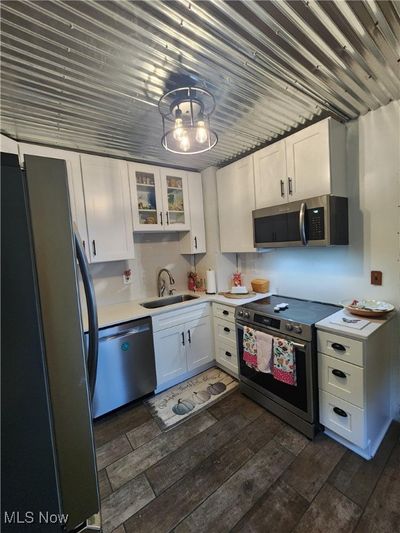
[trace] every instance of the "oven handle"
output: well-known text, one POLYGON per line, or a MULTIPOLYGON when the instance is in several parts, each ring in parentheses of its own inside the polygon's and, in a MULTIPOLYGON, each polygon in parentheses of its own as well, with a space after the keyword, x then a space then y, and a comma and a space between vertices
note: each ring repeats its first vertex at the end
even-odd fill
MULTIPOLYGON (((293 346, 296 348, 304 350, 306 349, 306 345, 291 341, 293 346)), ((236 326, 239 329, 244 329, 244 325, 241 323, 237 323, 236 326)), ((279 337, 279 334, 274 335, 273 333, 270 333, 272 336, 279 337)), ((255 329, 257 332, 257 329, 256 328, 252 328, 255 329)), ((283 336, 282 338, 284 338, 283 336)))

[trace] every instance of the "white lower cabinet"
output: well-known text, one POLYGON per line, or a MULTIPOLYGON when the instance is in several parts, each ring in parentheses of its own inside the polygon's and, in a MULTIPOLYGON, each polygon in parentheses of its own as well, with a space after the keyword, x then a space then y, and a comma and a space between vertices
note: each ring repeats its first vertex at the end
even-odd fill
POLYGON ((320 420, 327 434, 368 460, 374 456, 391 422, 390 403, 390 360, 389 355, 395 349, 391 344, 395 338, 393 331, 395 320, 374 320, 363 330, 351 332, 329 331, 332 327, 329 317, 318 323, 317 328, 327 328, 327 330, 317 330, 318 354, 319 402, 320 420))
POLYGON ((156 358, 157 387, 185 373, 187 369, 186 348, 184 344, 184 334, 183 325, 165 329, 154 334, 154 346, 156 358))
POLYGON ((238 362, 236 337, 235 320, 234 316, 235 310, 234 306, 225 305, 214 303, 213 308, 214 337, 215 345, 215 356, 217 365, 236 377, 238 376, 238 362))
POLYGON ((210 303, 190 307, 183 311, 175 311, 157 316, 153 318, 154 341, 157 381, 157 393, 194 375, 201 369, 211 365, 214 359, 210 310, 210 303))

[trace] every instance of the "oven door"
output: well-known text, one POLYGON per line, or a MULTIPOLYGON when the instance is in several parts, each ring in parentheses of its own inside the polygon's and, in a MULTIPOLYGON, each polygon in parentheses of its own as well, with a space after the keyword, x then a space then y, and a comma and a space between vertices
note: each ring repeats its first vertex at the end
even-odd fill
POLYGON ((248 366, 243 359, 243 334, 244 324, 237 322, 236 325, 240 380, 304 420, 308 422, 313 423, 317 421, 316 404, 317 377, 316 360, 315 354, 312 353, 312 344, 309 342, 299 342, 299 340, 276 332, 276 331, 258 327, 256 329, 276 337, 282 338, 286 340, 290 340, 294 343, 296 360, 297 386, 288 385, 273 378, 272 374, 262 373, 248 366))

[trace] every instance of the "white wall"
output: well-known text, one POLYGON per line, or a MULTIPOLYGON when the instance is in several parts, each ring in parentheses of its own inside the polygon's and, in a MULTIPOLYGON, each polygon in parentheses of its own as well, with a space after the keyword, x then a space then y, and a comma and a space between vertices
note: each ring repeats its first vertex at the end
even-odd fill
MULTIPOLYGON (((399 245, 400 217, 400 102, 396 101, 347 124, 347 171, 349 206, 350 246, 323 248, 276 249, 262 254, 240 254, 240 266, 247 284, 255 277, 265 277, 269 279, 273 290, 283 295, 338 303, 355 298, 372 298, 388 300, 400 308, 400 249, 399 245), (370 285, 370 270, 381 270, 383 274, 383 286, 370 285)), ((399 355, 397 350, 393 357, 393 393, 392 398, 393 414, 399 419, 400 389, 399 355)), ((219 279, 227 279, 236 265, 231 256, 219 264, 219 279)), ((203 174, 204 196, 208 194, 207 189, 214 191, 215 187, 209 175, 203 174)))
POLYGON ((161 268, 169 269, 176 282, 175 287, 179 292, 187 289, 187 274, 191 269, 190 256, 181 256, 179 248, 179 233, 135 234, 135 260, 110 262, 90 265, 90 270, 93 278, 98 305, 105 305, 143 298, 157 296, 157 274, 161 268), (133 283, 129 285, 123 285, 123 271, 130 268, 133 272, 133 283))

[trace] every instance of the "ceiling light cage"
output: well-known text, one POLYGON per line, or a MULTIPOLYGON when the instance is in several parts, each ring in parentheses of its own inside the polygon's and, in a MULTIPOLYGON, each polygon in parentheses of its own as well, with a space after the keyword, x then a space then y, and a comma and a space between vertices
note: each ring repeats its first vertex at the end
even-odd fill
POLYGON ((168 92, 161 97, 158 104, 159 111, 162 117, 163 131, 163 135, 161 141, 162 146, 168 151, 179 154, 199 154, 207 151, 211 149, 217 144, 218 140, 217 134, 210 128, 210 116, 215 109, 215 100, 212 94, 205 89, 197 87, 181 87, 168 92))

